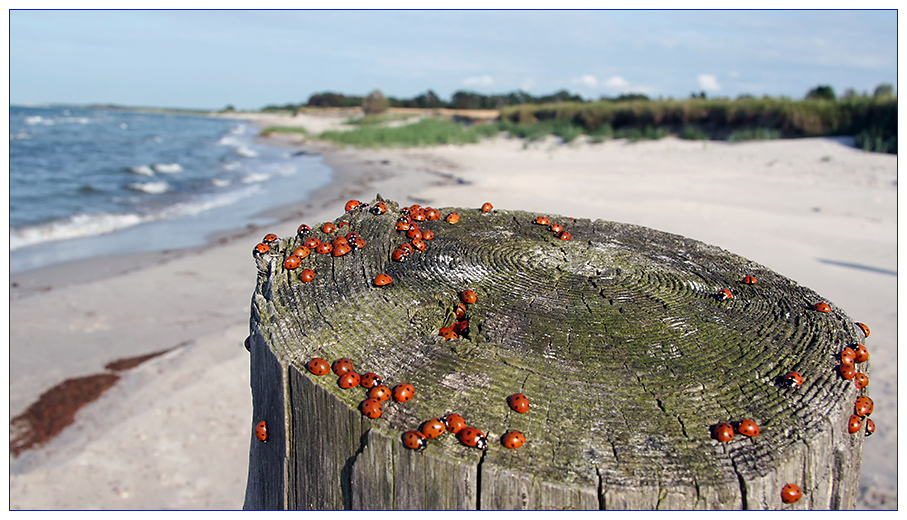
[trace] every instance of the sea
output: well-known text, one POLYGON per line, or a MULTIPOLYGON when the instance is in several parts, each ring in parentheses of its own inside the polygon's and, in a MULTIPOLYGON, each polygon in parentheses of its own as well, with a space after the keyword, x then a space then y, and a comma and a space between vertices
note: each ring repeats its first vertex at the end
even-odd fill
POLYGON ((170 250, 205 245, 216 233, 253 226, 266 226, 275 220, 261 214, 268 209, 300 201, 331 180, 331 171, 318 155, 308 155, 287 147, 271 146, 257 139, 260 129, 254 124, 237 119, 104 108, 61 106, 11 106, 9 144, 9 237, 11 274, 81 259, 114 254, 170 250))

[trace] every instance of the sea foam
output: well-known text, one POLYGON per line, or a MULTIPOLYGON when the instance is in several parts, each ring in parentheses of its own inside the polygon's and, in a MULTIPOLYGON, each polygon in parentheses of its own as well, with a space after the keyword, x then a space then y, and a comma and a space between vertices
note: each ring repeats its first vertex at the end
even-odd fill
POLYGON ((157 163, 152 165, 152 167, 156 172, 161 173, 168 173, 166 174, 174 173, 178 173, 184 171, 181 165, 177 163, 157 163))
POLYGON ((159 194, 164 193, 170 190, 170 185, 162 181, 160 182, 136 183, 127 184, 127 188, 136 191, 138 191, 150 194, 159 194))

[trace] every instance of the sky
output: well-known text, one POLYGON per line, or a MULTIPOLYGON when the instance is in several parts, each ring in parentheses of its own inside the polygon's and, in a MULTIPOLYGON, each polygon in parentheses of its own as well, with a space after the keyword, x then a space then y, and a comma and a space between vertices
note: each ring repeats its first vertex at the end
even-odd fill
POLYGON ((305 103, 313 93, 329 91, 361 96, 379 88, 387 97, 412 98, 431 89, 446 101, 460 89, 490 95, 522 89, 536 96, 566 90, 590 99, 642 92, 650 97, 685 98, 704 90, 708 97, 783 96, 799 99, 817 85, 831 85, 839 95, 849 88, 870 93, 882 82, 897 86, 897 11, 862 11, 538 11, 236 11, 116 11, 11 10, 9 14, 9 95, 11 104, 54 103, 81 104, 104 103, 150 107, 254 110, 270 105, 305 103))

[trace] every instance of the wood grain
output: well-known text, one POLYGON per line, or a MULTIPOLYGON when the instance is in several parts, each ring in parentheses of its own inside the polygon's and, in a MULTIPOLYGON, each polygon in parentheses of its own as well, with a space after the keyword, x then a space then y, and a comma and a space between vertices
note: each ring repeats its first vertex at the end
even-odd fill
MULTIPOLYGON (((365 248, 341 257, 311 253, 302 264, 316 270, 316 280, 303 284, 281 261, 305 239, 289 236, 259 260, 251 321, 254 424, 266 417, 273 437, 265 444, 251 436, 250 473, 245 508, 341 509, 813 509, 853 507, 857 493, 863 434, 850 435, 846 426, 858 389, 835 374, 837 352, 863 338, 853 321, 832 303, 829 314, 811 309, 823 297, 770 270, 712 245, 638 226, 547 215, 573 234, 568 242, 533 221, 539 214, 516 211, 440 208, 442 215, 457 210, 462 220, 453 226, 442 220, 419 223, 437 236, 404 262, 391 261, 391 252, 407 238, 394 228, 400 206, 388 200, 389 212, 378 216, 359 208, 338 218, 368 242, 365 248), (378 372, 390 386, 406 381, 416 387, 416 398, 406 403, 385 402, 382 417, 368 420, 357 411, 366 390, 339 388, 336 376, 312 376, 304 365, 315 356, 328 360, 349 357, 358 372, 378 372), (489 436, 486 452, 462 446, 449 432, 432 441, 423 453, 404 448, 399 435, 428 419, 456 411, 489 436), (444 342, 437 330, 452 323, 459 292, 473 288, 479 300, 468 307, 469 330, 459 340, 444 342), (721 443, 709 436, 713 424, 755 419, 762 434, 721 443), (517 391, 528 395, 532 407, 526 415, 510 411, 504 399, 517 391), (499 440, 510 428, 524 432, 527 444, 516 450, 504 449, 499 440), (795 504, 782 504, 779 490, 790 481, 803 488, 803 498, 795 504), (796 369, 805 377, 802 388, 786 388, 782 376, 796 369), (381 272, 394 278, 392 285, 377 288, 370 283, 381 272), (720 288, 729 288, 735 297, 723 302, 714 296, 720 288), (756 276, 757 285, 742 284, 744 275, 756 276)), ((333 236, 314 230, 311 235, 328 240, 333 236)))

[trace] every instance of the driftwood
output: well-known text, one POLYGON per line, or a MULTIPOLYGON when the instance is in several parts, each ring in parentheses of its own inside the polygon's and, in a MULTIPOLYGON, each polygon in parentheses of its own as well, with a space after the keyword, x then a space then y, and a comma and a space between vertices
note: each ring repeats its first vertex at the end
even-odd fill
MULTIPOLYGON (((254 413, 250 429, 250 460, 245 509, 817 509, 854 507, 858 489, 863 433, 849 434, 847 425, 859 390, 836 374, 837 353, 865 336, 834 303, 826 314, 812 309, 821 296, 756 263, 700 242, 638 226, 551 216, 573 235, 567 242, 534 221, 538 215, 519 211, 441 208, 442 216, 456 210, 462 218, 456 225, 440 220, 419 223, 436 234, 424 252, 414 251, 404 263, 391 260, 392 251, 409 239, 394 227, 400 208, 388 200, 389 212, 376 216, 363 207, 344 214, 333 223, 345 222, 366 241, 366 247, 341 257, 311 253, 295 271, 282 268, 282 262, 305 238, 287 237, 260 258, 251 319, 251 379, 254 413), (377 372, 390 387, 405 381, 417 388, 410 402, 385 401, 381 418, 369 420, 358 410, 367 390, 339 388, 336 375, 314 376, 305 367, 316 356, 329 361, 349 357, 358 373, 377 372), (404 447, 400 435, 426 420, 455 412, 487 434, 488 450, 467 447, 447 432, 419 452, 404 447), (458 340, 444 341, 438 331, 454 321, 454 308, 463 289, 475 289, 479 300, 467 307, 468 328, 458 340), (710 433, 716 423, 752 419, 761 427, 761 434, 720 443, 710 433), (530 398, 530 412, 512 412, 504 400, 518 391, 530 398), (525 433, 526 444, 507 450, 499 439, 511 428, 525 433), (803 489, 800 502, 783 504, 780 490, 790 482, 803 489), (783 377, 794 370, 803 375, 803 386, 787 387, 783 377), (265 420, 269 436, 265 443, 254 436, 255 424, 265 420), (317 272, 314 282, 301 283, 297 273, 308 266, 317 272), (393 284, 377 288, 371 281, 382 272, 394 278, 393 284), (726 287, 734 296, 724 301, 715 295, 726 287), (741 283, 746 274, 756 277, 755 285, 741 283)), ((334 236, 313 228, 311 235, 327 240, 334 236)))

